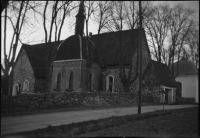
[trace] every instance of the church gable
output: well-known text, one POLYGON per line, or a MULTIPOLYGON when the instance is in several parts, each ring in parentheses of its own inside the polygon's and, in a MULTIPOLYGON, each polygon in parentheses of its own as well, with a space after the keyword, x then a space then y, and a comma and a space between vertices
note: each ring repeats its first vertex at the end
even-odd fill
MULTIPOLYGON (((20 51, 19 55, 18 56, 14 67, 14 71, 13 86, 16 85, 17 85, 20 91, 27 92, 32 92, 34 91, 34 87, 35 79, 33 70, 29 59, 25 50, 22 48, 20 51)), ((14 89, 14 95, 16 95, 16 91, 14 89)))
MULTIPOLYGON (((47 71, 45 64, 46 66, 46 55, 47 53, 46 48, 46 44, 44 43, 40 44, 32 45, 23 44, 23 48, 24 48, 30 61, 31 65, 32 65, 35 77, 37 77, 41 78, 42 76, 44 79, 47 71)), ((57 49, 57 48, 62 41, 57 41, 59 42, 52 42, 47 45, 47 46, 51 47, 52 51, 52 54, 56 55, 57 49)))
MULTIPOLYGON (((111 76, 112 76, 113 80, 113 86, 111 87, 114 87, 112 92, 120 92, 124 91, 119 75, 119 65, 114 65, 116 66, 106 66, 103 78, 103 90, 108 91, 109 87, 108 85, 111 84, 107 81, 109 81, 108 77, 111 76)), ((151 59, 150 58, 148 49, 148 45, 145 45, 148 43, 145 43, 145 39, 143 39, 143 44, 142 46, 144 47, 142 51, 143 56, 142 57, 142 72, 144 72, 151 59)), ((136 54, 132 55, 133 68, 132 66, 132 73, 131 75, 133 76, 135 72, 136 68, 137 58, 136 50, 135 48, 135 53, 136 54)), ((138 85, 139 80, 139 76, 134 83, 130 85, 130 92, 136 92, 138 89, 139 83, 138 85)), ((125 67, 126 74, 129 70, 129 66, 130 66, 127 61, 127 63, 125 67)))

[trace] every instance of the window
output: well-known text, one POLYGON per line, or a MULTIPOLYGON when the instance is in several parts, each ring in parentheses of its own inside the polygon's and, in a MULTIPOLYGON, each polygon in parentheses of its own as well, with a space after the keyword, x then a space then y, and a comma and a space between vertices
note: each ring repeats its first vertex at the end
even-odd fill
POLYGON ((106 80, 106 91, 113 92, 114 92, 114 77, 110 75, 109 75, 106 80))
POLYGON ((75 73, 71 72, 69 78, 69 89, 73 90, 73 84, 74 74, 75 73))
POLYGON ((19 88, 18 84, 16 84, 13 86, 13 90, 12 95, 13 96, 17 95, 18 90, 19 92, 19 88))
POLYGON ((28 80, 25 80, 23 86, 23 91, 28 91, 29 89, 29 84, 28 80))
POLYGON ((57 83, 56 88, 59 89, 60 89, 61 83, 61 74, 60 72, 57 76, 57 83))

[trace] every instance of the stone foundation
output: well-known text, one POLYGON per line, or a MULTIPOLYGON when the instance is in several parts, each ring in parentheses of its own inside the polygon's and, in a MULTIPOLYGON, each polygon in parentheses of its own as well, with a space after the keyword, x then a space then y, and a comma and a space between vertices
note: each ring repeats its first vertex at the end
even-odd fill
POLYGON ((178 104, 179 103, 195 103, 195 98, 186 98, 182 97, 178 97, 176 99, 178 104))

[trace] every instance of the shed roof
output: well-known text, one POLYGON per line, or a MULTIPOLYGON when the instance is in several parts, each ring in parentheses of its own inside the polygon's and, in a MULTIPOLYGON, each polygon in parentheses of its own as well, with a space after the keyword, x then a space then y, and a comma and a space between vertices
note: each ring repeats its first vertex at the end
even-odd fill
POLYGON ((162 85, 174 87, 176 87, 176 83, 175 79, 168 66, 165 64, 157 62, 158 61, 151 60, 151 62, 155 70, 156 74, 158 78, 159 83, 162 85))

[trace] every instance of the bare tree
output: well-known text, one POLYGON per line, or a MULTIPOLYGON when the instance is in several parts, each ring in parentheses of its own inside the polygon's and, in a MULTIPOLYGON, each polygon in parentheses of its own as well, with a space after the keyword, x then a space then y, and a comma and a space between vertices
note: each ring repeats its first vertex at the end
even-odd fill
MULTIPOLYGON (((105 28, 106 24, 108 24, 111 19, 111 15, 112 5, 113 5, 112 1, 96 1, 97 5, 97 9, 93 15, 94 15, 93 18, 94 16, 94 20, 98 25, 97 37, 94 43, 94 49, 98 50, 97 49, 99 43, 100 45, 99 41, 99 37, 102 30, 103 31, 105 28)), ((92 61, 93 59, 93 54, 91 59, 92 61)))
MULTIPOLYGON (((59 10, 60 13, 62 13, 62 17, 61 19, 59 15, 58 18, 59 18, 58 21, 59 22, 57 26, 56 21, 55 24, 56 28, 58 28, 58 25, 60 25, 58 33, 58 37, 55 33, 55 36, 57 36, 57 40, 55 37, 55 42, 56 40, 60 41, 60 37, 62 32, 62 29, 66 16, 69 16, 72 10, 73 10, 79 6, 76 6, 72 5, 72 1, 67 1, 63 2, 63 0, 61 4, 64 5, 60 7, 63 9, 59 10)), ((57 29, 56 30, 55 32, 57 32, 57 29)))
POLYGON ((110 17, 111 15, 112 4, 114 4, 110 1, 96 1, 97 5, 97 10, 95 14, 94 15, 94 21, 97 22, 98 26, 98 30, 97 34, 100 34, 102 29, 104 29, 106 24, 112 19, 110 17))
POLYGON ((12 94, 14 70, 14 64, 16 56, 16 52, 18 44, 20 40, 20 34, 25 22, 25 19, 27 12, 30 8, 30 6, 29 1, 20 1, 22 2, 15 1, 17 2, 12 1, 7 7, 5 7, 4 17, 3 15, 2 17, 4 21, 4 26, 3 30, 4 32, 3 34, 4 38, 3 42, 4 56, 4 64, 3 66, 1 62, 1 69, 4 75, 3 86, 3 93, 10 96, 10 112, 12 109, 12 94), (13 31, 13 34, 8 34, 7 33, 7 27, 8 21, 11 23, 13 31), (10 47, 8 46, 9 44, 6 43, 8 35, 12 35, 12 38, 10 44, 10 47), (9 13, 14 13, 15 17, 11 17, 9 13), (8 54, 6 53, 7 49, 8 48, 9 48, 9 52, 8 54))
MULTIPOLYGON (((130 29, 134 29, 139 27, 139 5, 138 7, 139 2, 133 1, 126 1, 124 7, 125 15, 126 19, 125 17, 125 22, 126 28, 130 29)), ((146 1, 142 2, 142 15, 143 19, 148 18, 150 10, 150 9, 152 6, 152 2, 150 1, 146 1)))
POLYGON ((191 30, 186 38, 186 43, 189 47, 188 55, 190 56, 190 60, 194 63, 197 68, 199 67, 199 29, 198 27, 199 25, 195 26, 191 29, 191 30))
POLYGON ((88 27, 89 21, 91 18, 92 13, 94 15, 97 9, 97 6, 95 1, 87 1, 85 5, 86 15, 86 21, 85 19, 86 25, 86 71, 87 69, 86 74, 86 90, 92 91, 91 90, 91 86, 89 85, 91 85, 89 81, 90 71, 89 71, 92 65, 92 56, 94 49, 94 45, 90 42, 91 40, 89 38, 88 27))
POLYGON ((51 82, 52 76, 53 66, 52 66, 54 59, 56 55, 56 47, 50 45, 51 41, 52 41, 53 29, 55 26, 55 31, 54 35, 55 41, 60 41, 60 38, 63 25, 67 15, 69 15, 72 10, 77 7, 75 7, 71 6, 72 1, 68 1, 62 2, 57 1, 50 3, 47 0, 44 7, 43 15, 42 13, 43 19, 43 26, 45 34, 46 53, 46 70, 47 68, 45 87, 45 91, 49 91, 50 89, 51 82), (47 8, 49 7, 52 6, 51 11, 51 15, 50 19, 46 17, 47 8), (47 29, 47 21, 50 20, 50 26, 48 31, 47 29), (62 17, 59 16, 63 15, 62 16, 62 17))
MULTIPOLYGON (((188 35, 189 31, 193 25, 193 21, 192 18, 195 12, 195 11, 184 7, 182 4, 178 4, 171 8, 171 9, 169 13, 170 16, 169 21, 169 29, 170 39, 171 43, 168 50, 169 50, 169 53, 168 66, 171 66, 172 71, 174 74, 174 64, 172 64, 174 61, 177 54, 177 59, 179 62, 180 54, 180 50, 182 47, 187 35, 188 35), (175 52, 178 51, 178 53, 175 52)), ((176 76, 175 74, 175 78, 178 74, 178 72, 176 76)))
MULTIPOLYGON (((119 65, 119 76, 125 92, 129 92, 129 88, 130 86, 136 79, 139 74, 138 71, 139 62, 138 51, 138 44, 137 47, 136 51, 137 55, 136 68, 134 71, 133 67, 134 63, 133 62, 133 56, 130 60, 129 64, 129 69, 125 69, 125 59, 123 58, 124 52, 124 50, 122 44, 122 34, 123 36, 122 32, 125 26, 125 22, 127 17, 126 18, 125 6, 125 2, 121 1, 119 2, 113 1, 112 9, 111 14, 111 20, 106 24, 106 28, 110 31, 115 31, 115 30, 119 31, 117 36, 117 40, 115 41, 119 42, 119 58, 120 56, 119 65)), ((131 41, 131 43, 133 46, 137 43, 134 43, 134 41, 131 41)), ((131 37, 130 40, 133 40, 131 37)))
POLYGON ((151 10, 148 15, 149 15, 148 17, 144 19, 144 22, 147 34, 150 36, 150 40, 149 41, 151 45, 152 48, 153 46, 153 55, 157 60, 157 61, 161 63, 164 60, 165 63, 165 55, 164 44, 166 37, 167 39, 167 35, 169 28, 168 23, 169 25, 169 9, 170 9, 168 4, 164 4, 164 5, 153 6, 151 9, 151 10), (162 58, 163 56, 163 60, 162 58))
POLYGON ((1 1, 1 15, 3 11, 5 9, 6 9, 9 3, 9 1, 1 1))

